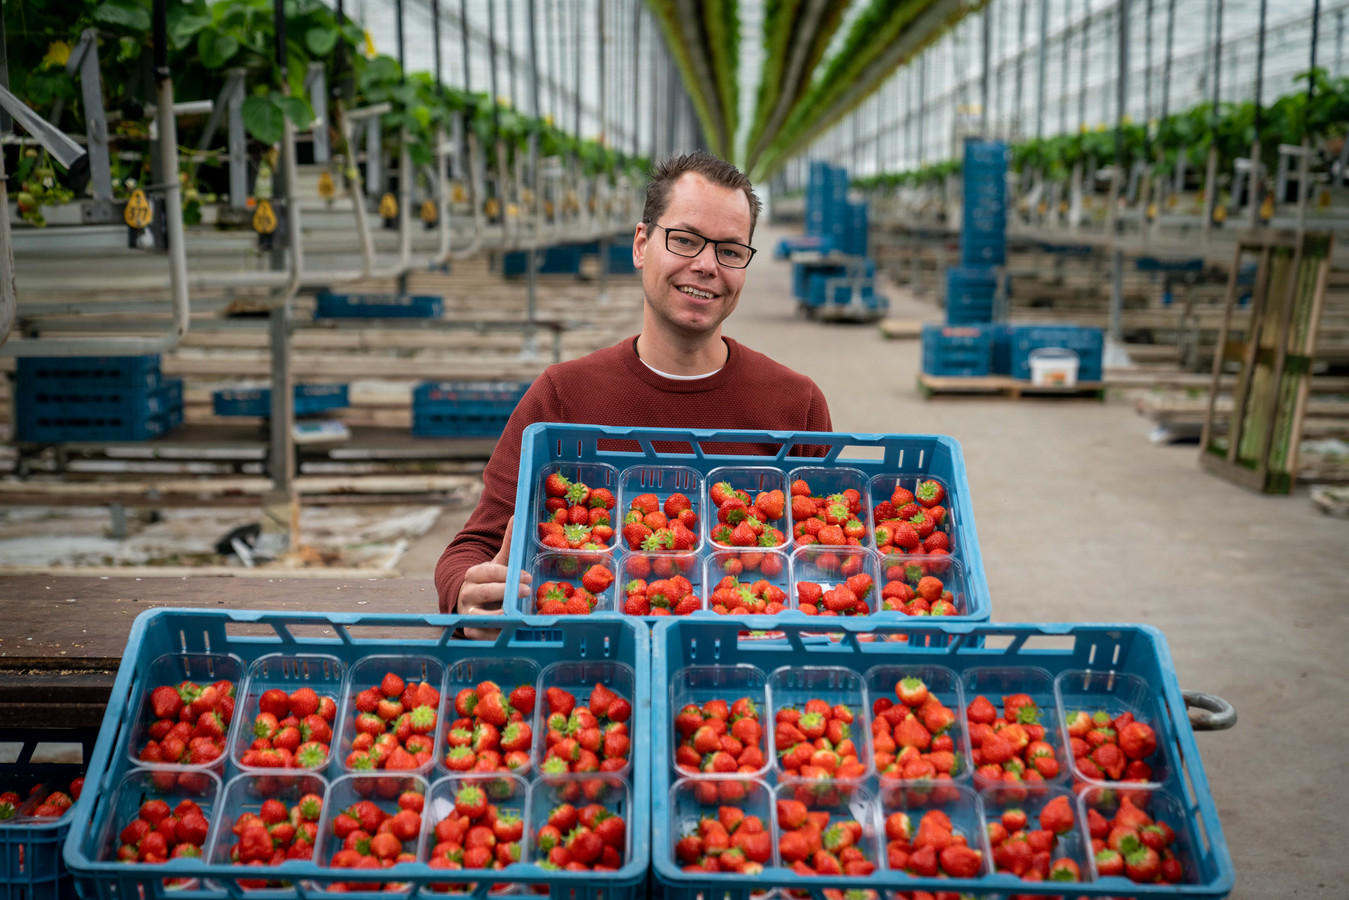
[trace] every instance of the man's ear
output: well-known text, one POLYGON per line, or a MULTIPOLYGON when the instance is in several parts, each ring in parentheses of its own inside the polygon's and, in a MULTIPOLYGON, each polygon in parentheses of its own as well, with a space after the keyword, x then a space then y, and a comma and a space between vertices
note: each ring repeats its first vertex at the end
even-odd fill
POLYGON ((642 269, 644 264, 644 259, 649 240, 648 226, 644 223, 638 223, 635 232, 633 246, 633 264, 635 268, 642 269))

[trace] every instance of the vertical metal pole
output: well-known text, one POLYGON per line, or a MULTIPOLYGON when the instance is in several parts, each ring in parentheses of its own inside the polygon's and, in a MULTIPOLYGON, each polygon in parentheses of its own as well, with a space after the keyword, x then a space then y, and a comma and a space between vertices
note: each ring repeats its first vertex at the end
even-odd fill
MULTIPOLYGON (((1302 147, 1299 169, 1299 193, 1298 226, 1299 232, 1305 227, 1306 211, 1310 193, 1309 189, 1310 139, 1306 132, 1305 111, 1302 147)), ((1320 0, 1313 0, 1309 70, 1314 73, 1317 63, 1317 47, 1319 36, 1320 0)), ((1305 109, 1309 110, 1314 102, 1316 81, 1314 77, 1309 77, 1307 89, 1307 104, 1305 109)))
MULTIPOLYGON (((269 329, 272 367, 269 472, 273 486, 273 494, 265 504, 265 519, 287 518, 291 522, 276 522, 281 532, 290 535, 295 531, 292 524, 299 514, 294 505, 295 497, 293 478, 296 464, 296 454, 292 430, 294 411, 289 353, 289 327, 290 305, 289 301, 271 307, 269 329)), ((284 0, 274 0, 274 53, 283 92, 286 88, 286 41, 284 0)), ((274 196, 284 180, 284 166, 277 165, 274 177, 274 196)), ((287 244, 295 241, 294 229, 287 227, 287 244)))
POLYGON ((1250 187, 1248 200, 1250 208, 1249 218, 1249 228, 1255 228, 1259 221, 1259 210, 1263 201, 1259 173, 1259 167, 1261 155, 1261 132, 1263 115, 1262 98, 1264 64, 1266 41, 1267 0, 1260 0, 1253 113, 1254 137, 1250 162, 1251 168, 1248 177, 1250 187))
POLYGON ((1160 117, 1163 121, 1169 117, 1169 105, 1172 73, 1176 0, 1168 0, 1168 4, 1164 66, 1162 80, 1162 93, 1160 113, 1160 117))
POLYGON ((1064 0, 1064 25, 1062 43, 1059 106, 1059 134, 1067 133, 1068 91, 1068 80, 1070 49, 1071 25, 1071 12, 1072 0, 1064 0))
MULTIPOLYGON (((471 65, 471 49, 469 37, 469 22, 467 10, 467 0, 460 0, 460 21, 462 68, 465 92, 472 94, 471 65)), ((477 199, 481 202, 481 198, 477 199)))
POLYGON ((403 0, 395 0, 396 36, 396 47, 398 60, 400 68, 400 81, 406 82, 406 67, 403 8, 403 0))
MULTIPOLYGON (((5 30, 3 5, 0 5, 0 86, 8 88, 10 84, 8 71, 7 42, 5 30)), ((12 128, 12 122, 10 116, 4 109, 0 107, 0 135, 8 134, 12 128)))
POLYGON ((1047 40, 1048 36, 1048 0, 1040 0, 1040 23, 1038 47, 1038 73, 1035 124, 1035 136, 1037 140, 1042 140, 1044 131, 1044 118, 1046 94, 1047 63, 1049 52, 1047 40))
POLYGON ((1217 107, 1220 101, 1221 93, 1222 58, 1221 57, 1222 43, 1224 0, 1215 0, 1215 28, 1213 48, 1213 79, 1212 102, 1212 121, 1216 125, 1218 112, 1217 107))
POLYGON ((1019 14, 1014 102, 1015 106, 1013 115, 1014 131, 1012 135, 1019 138, 1022 134, 1021 122, 1023 110, 1023 93, 1024 67, 1026 44, 1026 34, 1029 0, 1021 0, 1019 14))
POLYGON ((920 103, 917 130, 918 156, 918 167, 922 167, 925 159, 924 128, 928 107, 926 89, 926 79, 928 63, 928 55, 925 51, 920 58, 918 89, 919 105, 920 103))
MULTIPOLYGON (((632 10, 633 21, 631 70, 635 77, 639 70, 641 55, 641 22, 643 9, 642 5, 633 5, 632 10)), ((631 91, 632 153, 634 157, 640 156, 640 91, 631 91)))
POLYGON ((443 81, 442 58, 440 21, 440 0, 430 0, 430 13, 432 26, 433 60, 435 81, 438 93, 442 93, 443 81))
MULTIPOLYGON (((1336 33, 1335 42, 1336 50, 1335 57, 1334 74, 1338 77, 1342 72, 1343 49, 1344 39, 1344 10, 1340 9, 1336 11, 1336 33)), ((3 34, 1 29, 0 32, 0 41, 3 41, 3 34)), ((4 26, 0 22, 0 29, 4 26)))
MULTIPOLYGON (((663 107, 664 95, 661 80, 663 69, 659 64, 660 54, 663 44, 653 27, 653 36, 650 42, 652 46, 648 56, 648 76, 651 86, 651 112, 648 156, 655 163, 659 154, 659 125, 662 120, 661 112, 663 107)), ((639 92, 634 92, 635 99, 639 92)))
POLYGON ((1091 0, 1084 0, 1083 4, 1084 14, 1079 61, 1080 76, 1078 102, 1078 118, 1079 130, 1086 126, 1086 105, 1088 66, 1088 49, 1091 21, 1091 0))
MULTIPOLYGON (((606 49, 607 41, 606 24, 606 0, 598 0, 596 17, 597 21, 596 41, 598 46, 597 58, 598 68, 598 93, 601 146, 607 147, 611 144, 608 119, 606 80, 606 49)), ((600 235, 599 242, 600 279, 598 300, 601 305, 608 304, 608 255, 609 251, 607 211, 602 207, 607 200, 607 191, 599 191, 598 186, 604 184, 608 177, 608 173, 603 173, 597 184, 600 205, 596 214, 604 216, 605 226, 600 235)))
POLYGON ((504 0, 504 5, 506 12, 506 26, 509 96, 512 107, 518 109, 519 105, 517 86, 516 59, 514 49, 514 0, 504 0))
POLYGON ((111 215, 112 188, 106 120, 102 98, 102 85, 97 42, 97 32, 92 28, 84 32, 80 45, 84 50, 80 65, 80 87, 86 115, 86 130, 90 183, 100 219, 105 219, 111 215))
POLYGON ((1112 289, 1110 307, 1110 335, 1116 341, 1122 341, 1123 273, 1123 252, 1118 240, 1118 228, 1117 203, 1124 166, 1124 129, 1128 90, 1128 30, 1129 0, 1119 0, 1117 36, 1118 40, 1117 112, 1115 148, 1116 163, 1113 168, 1110 217, 1112 225, 1110 237, 1113 245, 1112 264, 1112 289))
POLYGON ((579 140, 582 131, 581 118, 582 71, 581 67, 582 17, 578 12, 574 16, 574 43, 573 48, 574 60, 574 115, 573 119, 574 131, 574 136, 579 140))
MULTIPOLYGON (((286 43, 286 24, 283 0, 274 0, 273 9, 274 17, 274 59, 280 83, 279 88, 284 93, 289 93, 288 58, 286 43)), ((275 208, 285 208, 287 226, 291 217, 291 210, 284 205, 287 194, 286 172, 279 156, 277 163, 273 168, 272 193, 275 208)), ((286 227, 286 241, 277 241, 273 243, 271 254, 271 267, 278 271, 286 266, 286 246, 295 240, 293 227, 286 227)), ((176 179, 176 173, 165 173, 165 178, 172 177, 176 179)), ((288 150, 282 145, 281 150, 283 154, 288 150)))

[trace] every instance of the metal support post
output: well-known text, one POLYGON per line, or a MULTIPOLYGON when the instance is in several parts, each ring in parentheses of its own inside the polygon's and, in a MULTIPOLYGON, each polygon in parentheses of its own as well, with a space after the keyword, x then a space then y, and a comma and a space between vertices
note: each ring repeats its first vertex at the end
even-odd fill
POLYGON ((102 86, 97 45, 97 31, 91 28, 84 31, 79 42, 67 63, 67 71, 73 73, 78 70, 86 121, 87 151, 90 181, 94 204, 85 210, 85 222, 109 220, 113 215, 112 204, 113 199, 106 118, 102 98, 102 86))
POLYGON ((225 88, 222 90, 223 102, 227 109, 227 149, 229 160, 229 190, 230 206, 239 209, 246 208, 248 195, 247 150, 247 139, 242 113, 245 91, 244 81, 246 70, 238 68, 229 71, 225 88))
POLYGON ((296 451, 292 426, 294 419, 293 382, 289 358, 290 302, 273 306, 270 313, 269 330, 271 357, 271 394, 269 432, 268 474, 273 486, 263 499, 262 531, 267 538, 260 536, 259 543, 266 546, 263 555, 278 556, 294 547, 293 539, 298 533, 298 503, 295 489, 296 451))
POLYGON ((379 116, 371 116, 366 124, 366 192, 368 197, 377 203, 385 191, 385 182, 382 159, 382 132, 379 116))
POLYGON ((305 88, 315 117, 311 127, 314 163, 328 163, 331 158, 329 138, 327 103, 328 97, 324 62, 311 62, 308 66, 305 79, 305 88))
POLYGON ((1123 161, 1124 131, 1128 91, 1128 82, 1129 0, 1119 0, 1117 33, 1118 43, 1116 158, 1112 176, 1111 203, 1109 212, 1113 275, 1110 305, 1110 335, 1117 342, 1122 341, 1123 277, 1123 252, 1119 242, 1117 211, 1123 161))
POLYGON ((1040 0, 1040 14, 1038 68, 1035 126, 1035 136, 1038 141, 1043 138, 1048 50, 1048 0, 1040 0))

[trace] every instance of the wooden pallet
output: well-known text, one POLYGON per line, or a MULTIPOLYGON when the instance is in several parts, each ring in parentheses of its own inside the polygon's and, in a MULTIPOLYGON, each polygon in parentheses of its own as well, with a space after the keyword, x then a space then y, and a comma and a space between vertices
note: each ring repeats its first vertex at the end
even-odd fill
POLYGON ((970 377, 936 376, 920 373, 917 380, 919 390, 926 400, 937 394, 972 394, 1001 395, 1017 401, 1024 395, 1059 397, 1089 397, 1099 400, 1104 399, 1106 385, 1102 382, 1080 382, 1072 387, 1056 387, 1034 386, 1028 381, 1005 376, 974 376, 970 377))

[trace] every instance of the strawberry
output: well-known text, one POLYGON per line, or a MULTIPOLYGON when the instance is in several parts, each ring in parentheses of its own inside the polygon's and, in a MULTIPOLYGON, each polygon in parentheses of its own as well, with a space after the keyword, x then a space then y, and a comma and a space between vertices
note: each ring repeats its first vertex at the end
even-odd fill
POLYGON ((516 687, 509 695, 508 702, 511 708, 527 715, 532 714, 535 703, 535 689, 533 685, 523 684, 516 687))
POLYGON ((557 687, 550 687, 546 689, 545 696, 550 714, 560 713, 564 717, 570 715, 575 705, 575 697, 567 691, 557 687))
POLYGON ((501 693, 498 691, 490 693, 485 696, 480 696, 474 710, 475 716, 481 721, 497 728, 505 727, 510 719, 511 708, 501 693))
POLYGON ((572 488, 572 483, 564 476, 557 472, 552 472, 544 479, 544 492, 546 497, 550 497, 563 498, 567 497, 572 488))

